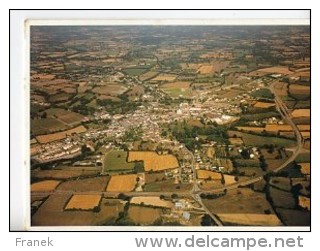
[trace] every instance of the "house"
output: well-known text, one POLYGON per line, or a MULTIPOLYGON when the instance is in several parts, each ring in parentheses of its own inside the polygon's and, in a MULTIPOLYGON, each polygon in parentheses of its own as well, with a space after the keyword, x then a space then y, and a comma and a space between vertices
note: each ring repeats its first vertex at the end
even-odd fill
POLYGON ((188 221, 190 220, 190 213, 188 212, 183 212, 183 218, 188 221))

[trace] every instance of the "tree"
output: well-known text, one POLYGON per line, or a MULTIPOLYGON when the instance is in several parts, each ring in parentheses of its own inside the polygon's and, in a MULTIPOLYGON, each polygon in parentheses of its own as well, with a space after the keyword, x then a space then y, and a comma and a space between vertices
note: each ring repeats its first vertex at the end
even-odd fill
POLYGON ((272 214, 271 213, 271 210, 270 209, 266 209, 265 211, 264 209, 264 213, 268 215, 272 214))
POLYGON ((215 225, 213 220, 212 219, 208 214, 206 214, 202 217, 201 221, 201 225, 204 226, 213 226, 215 225))
POLYGON ((268 153, 272 154, 274 151, 274 145, 272 144, 271 143, 268 147, 268 153))
POLYGON ((293 186, 292 186, 291 190, 292 194, 296 197, 298 197, 301 189, 303 189, 303 187, 300 183, 298 184, 297 184, 293 186))
POLYGON ((178 197, 178 195, 174 193, 171 195, 172 200, 173 199, 177 199, 178 197))
POLYGON ((224 185, 225 185, 225 180, 224 175, 222 175, 221 184, 224 185))
POLYGON ((47 118, 47 113, 45 112, 43 112, 41 118, 47 118))

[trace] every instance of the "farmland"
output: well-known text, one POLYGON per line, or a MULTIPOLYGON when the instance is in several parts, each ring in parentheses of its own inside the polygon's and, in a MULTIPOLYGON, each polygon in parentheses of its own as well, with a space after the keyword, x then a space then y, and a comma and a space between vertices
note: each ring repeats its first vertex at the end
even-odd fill
POLYGON ((204 200, 205 205, 220 218, 220 214, 223 220, 224 219, 226 224, 247 225, 273 225, 276 221, 276 225, 281 225, 280 220, 276 220, 276 215, 275 215, 271 206, 265 198, 264 194, 262 193, 255 192, 250 189, 246 188, 241 188, 229 192, 225 195, 219 198, 212 200, 204 200), (268 210, 271 213, 269 214, 264 213, 268 210), (273 220, 269 223, 268 222, 269 220, 273 220))
POLYGON ((295 118, 304 117, 310 117, 310 109, 296 109, 292 112, 292 116, 295 118))
POLYGON ((66 204, 65 210, 91 210, 99 206, 100 201, 101 197, 100 195, 73 195, 67 205, 66 204))
POLYGON ((140 80, 143 81, 153 78, 159 73, 155 71, 148 71, 148 72, 141 74, 139 77, 140 80))
POLYGON ((267 215, 265 214, 252 214, 248 213, 242 214, 234 214, 232 213, 228 214, 220 213, 218 215, 221 221, 222 221, 227 225, 239 225, 248 226, 246 225, 253 226, 282 226, 282 224, 278 217, 274 214, 267 215))
POLYGON ((259 108, 269 108, 275 106, 275 104, 273 103, 260 102, 256 102, 254 105, 254 107, 259 108))
POLYGON ((160 74, 158 75, 154 78, 150 79, 153 81, 174 81, 176 79, 176 75, 168 74, 160 74))
POLYGON ((272 185, 272 186, 281 190, 288 191, 290 191, 292 187, 291 186, 291 182, 289 178, 281 177, 272 177, 270 180, 270 185, 272 185))
POLYGON ((69 127, 75 126, 80 124, 84 118, 84 116, 78 113, 59 108, 51 108, 44 111, 47 115, 47 117, 59 119, 58 120, 61 122, 65 124, 68 124, 69 127))
POLYGON ((175 156, 171 155, 158 155, 157 153, 153 152, 148 152, 130 151, 129 154, 128 158, 128 162, 139 161, 143 161, 144 165, 145 171, 158 171, 162 170, 175 168, 179 167, 179 164, 175 156))
POLYGON ((148 70, 144 68, 140 68, 136 67, 138 68, 127 68, 124 70, 125 74, 126 74, 130 76, 137 76, 141 75, 147 71, 148 70))
POLYGON ((30 177, 30 205, 31 226, 108 226, 107 230, 123 230, 125 225, 143 231, 159 226, 166 230, 173 226, 211 226, 210 231, 219 226, 310 226, 311 168, 311 94, 310 26, 258 26, 182 25, 132 25, 47 26, 37 25, 30 28, 30 89, 30 125, 30 134, 27 140, 30 147, 30 177))
POLYGON ((289 67, 276 66, 278 67, 270 67, 257 70, 257 72, 259 72, 267 74, 274 74, 274 73, 286 75, 288 75, 294 73, 287 68, 289 67))
POLYGON ((44 181, 43 181, 31 184, 31 190, 32 192, 45 191, 51 191, 55 189, 60 183, 60 181, 54 180, 46 180, 44 181))
POLYGON ((33 177, 37 179, 57 179, 62 180, 72 178, 91 176, 95 176, 99 174, 101 172, 98 170, 35 170, 31 172, 32 176, 33 177))
POLYGON ((154 182, 166 179, 165 173, 163 172, 158 172, 156 173, 146 173, 145 176, 145 182, 148 183, 154 182))
POLYGON ((279 117, 279 114, 276 112, 274 112, 270 111, 272 112, 267 112, 251 114, 246 114, 242 115, 242 119, 243 118, 247 120, 261 120, 266 118, 275 117, 279 117))
POLYGON ((58 194, 56 195, 52 195, 45 201, 32 218, 32 225, 35 226, 97 226, 105 224, 112 223, 118 218, 119 213, 123 211, 124 204, 117 200, 101 199, 99 212, 94 212, 91 210, 64 210, 65 207, 70 200, 71 196, 67 194, 58 194))
POLYGON ((86 132, 87 129, 83 126, 78 126, 78 127, 68 130, 51 134, 41 135, 36 136, 37 141, 42 144, 51 142, 63 139, 67 137, 67 136, 71 136, 73 134, 83 133, 86 132))
POLYGON ((309 226, 311 222, 311 217, 310 212, 297 210, 292 209, 278 208, 276 210, 285 224, 285 225, 290 226, 309 226))
POLYGON ((44 119, 35 119, 31 120, 31 133, 34 135, 46 134, 50 133, 67 129, 67 126, 63 123, 54 118, 46 118, 44 119))
POLYGON ((230 62, 228 61, 214 61, 209 64, 207 64, 201 65, 199 69, 198 68, 198 73, 201 74, 206 74, 219 73, 228 66, 230 62))
POLYGON ((267 144, 273 144, 279 146, 285 146, 283 147, 293 146, 295 143, 296 142, 292 140, 275 137, 267 137, 250 134, 244 133, 242 133, 242 140, 243 140, 245 145, 254 146, 254 145, 259 146, 261 146, 267 144))
POLYGON ((67 181, 61 184, 60 185, 57 189, 63 191, 63 190, 68 191, 82 192, 99 191, 105 191, 109 180, 110 180, 110 176, 100 176, 102 177, 89 178, 79 179, 75 180, 67 181))
POLYGON ((127 161, 127 157, 128 153, 124 151, 117 150, 113 150, 105 154, 104 161, 104 172, 114 172, 125 171, 129 171, 133 170, 134 166, 134 163, 128 163, 127 161))
POLYGON ((310 88, 309 86, 301 85, 294 84, 290 84, 289 87, 289 92, 292 94, 309 94, 310 92, 310 88))
POLYGON ((111 178, 106 189, 106 191, 111 192, 128 192, 133 191, 137 182, 136 179, 137 179, 137 175, 131 174, 129 175, 119 175, 111 176, 111 178))
POLYGON ((168 190, 171 191, 179 191, 183 192, 184 191, 188 191, 192 188, 192 184, 178 184, 174 183, 174 180, 170 179, 166 180, 163 180, 155 182, 147 183, 145 185, 144 191, 149 192, 159 192, 168 190))
POLYGON ((228 185, 230 185, 236 183, 235 176, 231 175, 229 175, 223 174, 223 179, 225 180, 225 184, 228 185))
POLYGON ((92 91, 94 93, 104 95, 116 96, 125 92, 127 89, 126 87, 119 84, 108 83, 106 86, 101 86, 93 88, 92 91))
POLYGON ((172 97, 177 97, 181 96, 188 97, 193 94, 190 88, 190 82, 171 82, 173 83, 168 83, 161 85, 161 89, 166 93, 172 97))
POLYGON ((298 201, 299 199, 299 205, 300 207, 308 210, 309 212, 311 208, 311 202, 310 198, 308 198, 303 196, 299 196, 298 201))
POLYGON ((162 210, 161 209, 145 207, 143 206, 130 205, 128 212, 128 217, 134 222, 137 224, 144 225, 149 225, 153 223, 158 219, 161 217, 162 210))
POLYGON ((278 189, 270 187, 269 190, 271 199, 275 207, 288 208, 295 208, 296 204, 295 200, 292 194, 289 192, 282 191, 278 189))
POLYGON ((243 126, 245 127, 237 127, 236 126, 237 130, 241 131, 252 132, 256 132, 260 133, 266 130, 266 128, 262 127, 247 127, 243 126))
POLYGON ((197 177, 200 179, 208 179, 217 180, 221 180, 222 176, 221 177, 221 173, 214 172, 205 170, 197 170, 197 177))
POLYGON ((170 201, 162 200, 158 197, 133 197, 130 202, 131 204, 142 205, 149 206, 160 207, 167 208, 171 208, 173 207, 173 203, 170 201))
POLYGON ((83 115, 77 113, 72 112, 58 116, 59 120, 60 120, 69 125, 69 126, 73 126, 79 124, 80 124, 84 117, 83 115))

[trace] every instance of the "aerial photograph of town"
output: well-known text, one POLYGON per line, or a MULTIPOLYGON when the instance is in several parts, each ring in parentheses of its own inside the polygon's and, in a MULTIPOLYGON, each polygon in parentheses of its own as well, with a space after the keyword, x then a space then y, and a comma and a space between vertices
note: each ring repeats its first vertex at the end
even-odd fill
POLYGON ((275 26, 163 25, 96 25, 58 26, 30 25, 30 161, 30 227, 75 226, 137 226, 156 229, 160 226, 201 227, 282 227, 311 226, 310 135, 311 84, 310 75, 310 25, 275 26))

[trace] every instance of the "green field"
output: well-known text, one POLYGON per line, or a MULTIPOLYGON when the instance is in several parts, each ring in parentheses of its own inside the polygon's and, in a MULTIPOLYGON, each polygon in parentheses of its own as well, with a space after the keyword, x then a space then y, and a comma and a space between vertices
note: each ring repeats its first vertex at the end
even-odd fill
POLYGON ((59 108, 50 108, 44 111, 47 113, 47 117, 51 117, 63 115, 63 114, 68 113, 66 110, 59 108))
POLYGON ((42 119, 37 119, 31 120, 31 133, 34 135, 47 134, 59 131, 66 130, 67 128, 67 126, 61 122, 53 118, 46 118, 42 119))
POLYGON ((114 172, 129 171, 133 170, 135 164, 133 163, 128 163, 127 160, 127 152, 119 150, 112 150, 106 154, 104 160, 104 172, 114 172))
POLYGON ((258 90, 257 90, 251 93, 251 96, 257 98, 266 98, 273 99, 274 97, 274 96, 269 89, 263 88, 258 90))
POLYGON ((174 88, 165 88, 162 90, 170 96, 174 98, 177 97, 181 96, 180 95, 184 97, 189 97, 193 94, 192 93, 191 89, 174 88))
POLYGON ((148 70, 145 68, 127 68, 123 70, 124 72, 125 73, 130 76, 138 76, 146 72, 148 70))
POLYGON ((236 159, 234 160, 237 166, 240 167, 260 167, 260 161, 256 159, 236 159))
POLYGON ((172 179, 168 179, 170 180, 166 180, 148 183, 145 184, 144 191, 149 192, 159 192, 163 191, 176 192, 180 192, 178 191, 184 192, 189 191, 192 187, 192 185, 190 184, 174 184, 174 180, 172 179))
POLYGON ((295 160, 297 162, 310 162, 311 160, 311 154, 309 153, 303 153, 299 154, 295 160))
POLYGON ((243 118, 247 120, 261 120, 266 118, 275 117, 280 117, 280 114, 277 112, 276 112, 270 111, 272 112, 267 112, 251 114, 245 114, 241 116, 243 118))
POLYGON ((271 144, 284 147, 294 146, 296 141, 292 140, 275 137, 267 137, 250 134, 246 133, 242 133, 242 140, 243 140, 245 145, 250 146, 262 146, 267 144, 269 145, 271 144))

